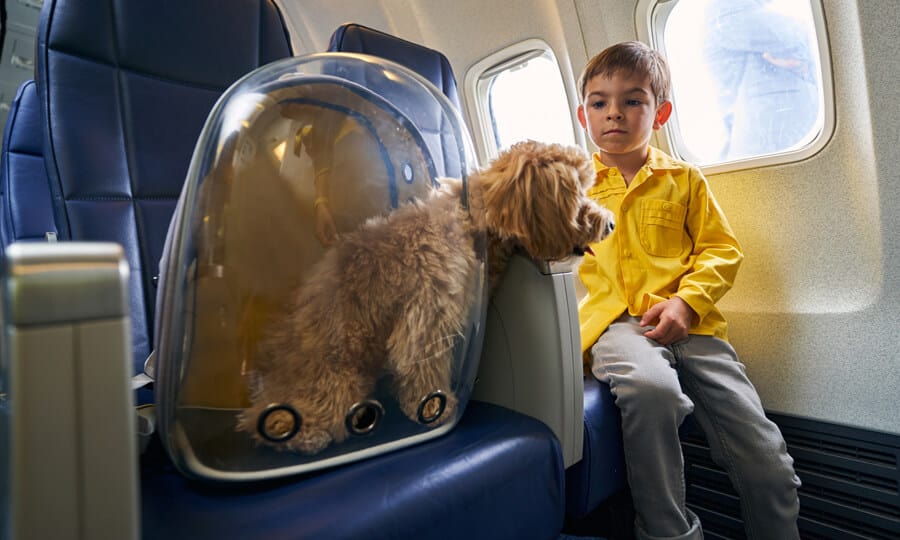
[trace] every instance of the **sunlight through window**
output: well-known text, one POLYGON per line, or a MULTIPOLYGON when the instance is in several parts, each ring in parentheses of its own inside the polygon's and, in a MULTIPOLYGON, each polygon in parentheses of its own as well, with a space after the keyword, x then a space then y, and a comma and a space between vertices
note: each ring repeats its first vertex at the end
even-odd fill
POLYGON ((559 69, 554 59, 545 54, 530 59, 498 72, 490 78, 488 94, 489 113, 496 147, 501 150, 519 141, 530 139, 567 144, 575 144, 572 126, 572 119, 559 69))
POLYGON ((674 115, 670 131, 675 152, 684 158, 702 165, 716 164, 796 151, 809 145, 822 133, 825 122, 825 110, 819 51, 813 12, 809 0, 680 0, 672 7, 657 34, 672 70, 674 115), (698 32, 698 21, 704 30, 698 32))

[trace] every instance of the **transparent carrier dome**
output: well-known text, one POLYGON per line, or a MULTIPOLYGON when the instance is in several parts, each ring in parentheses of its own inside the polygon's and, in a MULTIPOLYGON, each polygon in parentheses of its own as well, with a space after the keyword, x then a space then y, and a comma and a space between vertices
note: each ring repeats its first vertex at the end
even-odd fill
POLYGON ((164 249, 156 316, 157 405, 161 438, 182 473, 215 480, 251 480, 304 472, 379 454, 441 435, 454 427, 468 401, 477 369, 485 309, 485 242, 466 227, 473 218, 465 187, 466 173, 474 164, 470 141, 457 112, 442 93, 420 76, 394 63, 363 55, 328 53, 284 60, 259 68, 233 85, 217 102, 200 136, 164 249), (447 211, 428 210, 433 200, 456 198, 447 211))

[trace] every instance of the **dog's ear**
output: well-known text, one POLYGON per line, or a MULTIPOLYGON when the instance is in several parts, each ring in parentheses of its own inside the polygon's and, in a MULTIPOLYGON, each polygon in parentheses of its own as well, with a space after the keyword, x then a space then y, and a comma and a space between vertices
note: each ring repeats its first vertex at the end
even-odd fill
POLYGON ((514 145, 499 156, 483 174, 482 188, 486 219, 489 227, 498 237, 516 240, 532 257, 550 259, 568 256, 575 245, 578 226, 577 217, 584 184, 590 181, 592 166, 589 159, 580 149, 528 141, 514 145))
POLYGON ((522 238, 528 235, 528 220, 533 213, 531 192, 535 174, 534 165, 529 165, 527 155, 514 148, 500 155, 487 170, 481 172, 479 177, 485 207, 486 221, 500 238, 522 238))

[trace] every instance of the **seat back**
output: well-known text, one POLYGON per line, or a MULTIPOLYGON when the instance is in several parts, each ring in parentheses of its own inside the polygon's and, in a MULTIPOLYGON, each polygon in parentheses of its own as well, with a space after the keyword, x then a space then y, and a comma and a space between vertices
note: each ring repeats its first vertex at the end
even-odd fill
POLYGON ((57 234, 55 225, 46 169, 44 165, 40 110, 34 80, 29 80, 22 84, 11 103, 3 138, 0 177, 0 256, 7 246, 16 241, 46 239, 48 233, 57 234))
POLYGON ((211 10, 209 1, 183 0, 176 2, 135 2, 128 0, 49 0, 44 2, 38 34, 36 78, 41 111, 45 158, 53 204, 54 221, 62 240, 115 241, 123 246, 133 275, 130 285, 134 367, 137 372, 150 351, 155 292, 154 280, 166 233, 201 127, 220 94, 242 75, 266 63, 291 55, 290 43, 283 19, 273 0, 229 0, 211 10))
MULTIPOLYGON (((450 64, 446 56, 437 51, 355 23, 348 23, 339 27, 331 36, 328 51, 333 52, 361 53, 379 57, 398 63, 423 77, 441 90, 459 113, 460 107, 456 81, 450 64)), ((452 127, 446 124, 447 118, 440 110, 431 115, 416 114, 411 119, 422 134, 430 148, 438 171, 443 176, 458 177, 463 172, 446 165, 459 161, 458 156, 462 150, 458 146, 452 127), (455 152, 456 159, 452 159, 455 152)), ((403 110, 404 104, 401 99, 395 102, 403 110)), ((370 87, 374 92, 379 92, 378 87, 370 87)))
POLYGON ((441 90, 456 107, 460 108, 457 85, 451 66, 446 56, 437 51, 355 23, 346 23, 335 30, 331 37, 328 50, 334 52, 352 52, 375 55, 396 62, 420 74, 441 90))

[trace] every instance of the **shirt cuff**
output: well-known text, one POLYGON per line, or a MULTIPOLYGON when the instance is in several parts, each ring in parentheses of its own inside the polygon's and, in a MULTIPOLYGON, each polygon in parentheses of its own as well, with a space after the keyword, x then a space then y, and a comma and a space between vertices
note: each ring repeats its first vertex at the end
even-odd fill
POLYGON ((703 291, 692 288, 684 288, 676 292, 674 296, 677 296, 686 302, 696 314, 698 323, 704 319, 713 308, 714 304, 710 299, 703 291))

